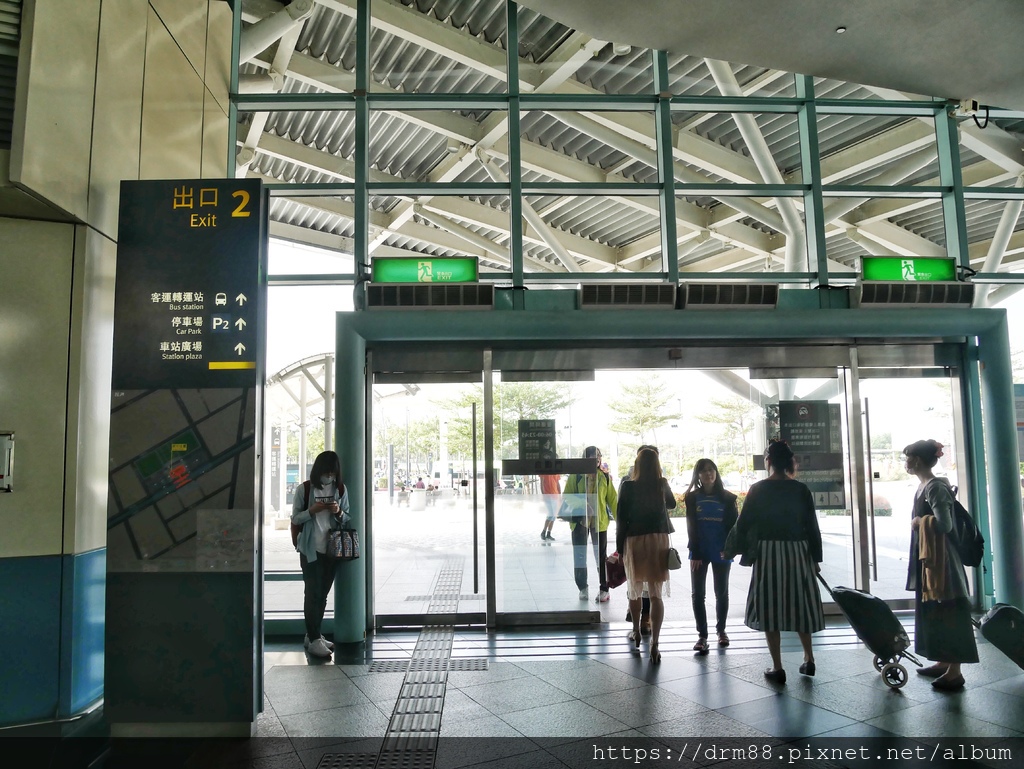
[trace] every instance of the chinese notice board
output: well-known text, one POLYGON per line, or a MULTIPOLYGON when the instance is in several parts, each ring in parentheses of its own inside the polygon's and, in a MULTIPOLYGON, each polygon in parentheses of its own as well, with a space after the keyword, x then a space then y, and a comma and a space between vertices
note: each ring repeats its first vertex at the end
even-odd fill
POLYGON ((520 419, 518 423, 519 441, 519 459, 556 459, 556 438, 555 419, 520 419))
POLYGON ((798 463, 798 479, 807 485, 813 494, 817 509, 843 509, 846 505, 844 480, 845 468, 842 438, 841 412, 838 404, 831 404, 826 401, 781 401, 779 405, 779 436, 790 445, 798 463))
POLYGON ((261 181, 257 180, 210 180, 122 181, 115 294, 113 388, 123 389, 252 387, 256 384, 258 345, 258 288, 263 222, 261 181))

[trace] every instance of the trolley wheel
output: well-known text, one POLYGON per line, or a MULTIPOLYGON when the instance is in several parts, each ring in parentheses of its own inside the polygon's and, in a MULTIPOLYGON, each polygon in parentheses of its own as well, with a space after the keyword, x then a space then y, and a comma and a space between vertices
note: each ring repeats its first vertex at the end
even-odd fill
POLYGON ((881 673, 884 683, 889 687, 893 689, 898 689, 904 686, 908 680, 908 675, 905 667, 897 663, 890 663, 883 666, 881 673))
POLYGON ((888 661, 876 655, 873 658, 873 666, 877 672, 881 672, 888 661))

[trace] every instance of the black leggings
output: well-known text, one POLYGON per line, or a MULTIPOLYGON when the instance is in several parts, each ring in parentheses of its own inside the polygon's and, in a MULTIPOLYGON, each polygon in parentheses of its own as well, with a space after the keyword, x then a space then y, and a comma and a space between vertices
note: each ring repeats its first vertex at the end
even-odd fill
POLYGON ((322 636, 321 627, 326 608, 327 598, 334 581, 338 561, 320 553, 314 562, 309 562, 305 556, 300 553, 300 564, 303 576, 304 588, 304 600, 303 607, 306 632, 311 642, 322 636))

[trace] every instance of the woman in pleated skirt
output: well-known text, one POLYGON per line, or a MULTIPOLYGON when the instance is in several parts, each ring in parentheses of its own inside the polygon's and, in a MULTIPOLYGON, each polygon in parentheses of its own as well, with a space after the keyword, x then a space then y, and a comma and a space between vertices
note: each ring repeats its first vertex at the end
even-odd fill
POLYGON ((803 648, 804 661, 799 670, 803 675, 813 676, 816 670, 810 635, 824 628, 824 616, 816 578, 822 559, 822 542, 811 493, 807 486, 791 477, 796 468, 792 449, 783 441, 772 441, 764 458, 771 475, 750 488, 737 524, 739 539, 755 557, 746 606, 745 623, 750 628, 764 632, 773 665, 764 674, 769 681, 785 684, 786 676, 781 657, 781 631, 797 631, 803 648))

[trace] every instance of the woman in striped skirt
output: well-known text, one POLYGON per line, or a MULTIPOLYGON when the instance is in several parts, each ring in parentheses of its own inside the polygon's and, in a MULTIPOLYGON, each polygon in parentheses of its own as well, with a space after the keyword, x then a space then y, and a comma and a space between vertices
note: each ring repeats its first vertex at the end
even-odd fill
POLYGON ((766 453, 765 461, 771 475, 750 488, 737 524, 739 542, 748 543, 754 557, 753 570, 746 604, 745 623, 749 628, 764 631, 773 666, 763 673, 768 680, 782 684, 786 683, 786 673, 782 666, 780 632, 784 630, 798 632, 805 659, 799 670, 804 675, 813 676, 816 671, 810 634, 824 628, 824 616, 816 579, 822 557, 822 542, 810 489, 792 477, 796 469, 792 449, 783 441, 772 441, 766 453))

